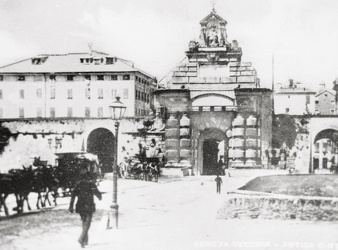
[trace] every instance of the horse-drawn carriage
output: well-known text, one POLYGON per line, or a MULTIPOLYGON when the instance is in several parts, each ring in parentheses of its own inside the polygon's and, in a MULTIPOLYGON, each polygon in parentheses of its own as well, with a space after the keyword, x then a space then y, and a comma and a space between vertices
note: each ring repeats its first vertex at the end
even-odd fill
POLYGON ((83 174, 90 172, 93 176, 93 179, 100 179, 101 175, 98 158, 96 155, 90 153, 84 152, 69 152, 65 153, 56 153, 57 157, 57 164, 56 168, 60 182, 60 186, 62 189, 64 194, 72 190, 75 185, 83 176, 83 174))
POLYGON ((119 173, 121 178, 128 178, 139 179, 147 181, 151 181, 154 180, 157 182, 160 175, 160 159, 157 157, 147 157, 143 159, 141 159, 138 157, 132 157, 128 158, 125 158, 119 165, 119 173))

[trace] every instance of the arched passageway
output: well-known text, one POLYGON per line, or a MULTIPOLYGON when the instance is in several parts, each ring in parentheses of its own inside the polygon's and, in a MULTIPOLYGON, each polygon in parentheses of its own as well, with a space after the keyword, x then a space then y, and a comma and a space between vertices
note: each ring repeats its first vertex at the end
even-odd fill
POLYGON ((208 129, 202 131, 199 139, 198 162, 198 169, 202 175, 215 175, 219 173, 218 162, 220 155, 224 156, 224 162, 227 163, 228 159, 227 155, 228 151, 227 144, 227 138, 225 133, 221 130, 216 128, 208 129))
POLYGON ((101 171, 104 173, 108 172, 112 172, 113 168, 114 156, 114 144, 115 138, 112 132, 107 129, 103 128, 97 128, 90 133, 87 140, 87 152, 92 153, 98 155, 99 161, 101 165, 101 171))
POLYGON ((314 141, 313 154, 313 168, 314 170, 323 169, 331 169, 332 171, 332 167, 336 164, 337 164, 338 157, 337 153, 338 147, 337 148, 338 136, 338 131, 334 129, 327 129, 320 131, 315 137, 314 141))

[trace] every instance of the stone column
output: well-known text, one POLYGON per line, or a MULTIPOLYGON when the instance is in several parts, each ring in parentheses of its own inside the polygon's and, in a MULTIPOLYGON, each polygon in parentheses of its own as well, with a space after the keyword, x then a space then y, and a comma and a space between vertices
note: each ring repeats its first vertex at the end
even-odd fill
POLYGON ((179 161, 179 133, 180 133, 178 120, 173 113, 171 113, 169 118, 166 122, 165 133, 165 142, 166 148, 167 164, 170 165, 176 165, 179 161))

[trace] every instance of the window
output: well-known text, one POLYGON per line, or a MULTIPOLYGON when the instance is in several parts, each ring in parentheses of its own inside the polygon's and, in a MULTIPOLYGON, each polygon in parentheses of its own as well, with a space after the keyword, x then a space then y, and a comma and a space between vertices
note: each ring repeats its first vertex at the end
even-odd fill
POLYGON ((18 76, 18 81, 25 81, 25 76, 18 76))
POLYGON ((85 117, 88 117, 86 118, 90 117, 90 107, 86 107, 85 110, 85 117))
POLYGON ((50 116, 51 118, 55 118, 55 107, 50 107, 50 116))
POLYGON ((135 99, 138 100, 138 90, 136 90, 135 95, 135 99))
POLYGON ((37 117, 40 118, 42 117, 42 109, 43 108, 39 107, 37 109, 37 117))
POLYGON ((85 80, 91 80, 91 75, 86 75, 84 76, 85 80))
POLYGON ((288 98, 290 98, 290 95, 288 95, 288 98))
POLYGON ((51 88, 50 91, 50 99, 55 99, 56 94, 54 93, 56 93, 55 88, 51 88))
POLYGON ((138 78, 140 77, 136 76, 135 77, 135 81, 138 81, 138 78))
POLYGON ((51 81, 55 81, 56 80, 56 76, 54 75, 50 75, 49 78, 51 81))
POLYGON ((106 58, 106 64, 114 64, 115 61, 114 58, 106 58))
POLYGON ((306 97, 306 104, 309 104, 310 102, 310 96, 308 94, 306 97))
POLYGON ((42 98, 42 89, 37 89, 36 96, 37 94, 37 98, 42 98))
POLYGON ((20 93, 20 99, 24 99, 24 89, 20 89, 19 95, 20 93))
POLYGON ((316 99, 315 104, 319 104, 319 101, 317 100, 316 99))
POLYGON ((67 89, 67 99, 73 99, 73 94, 72 89, 67 89))
POLYGON ((123 80, 130 80, 130 75, 123 75, 123 80))
POLYGON ((99 81, 103 81, 104 79, 104 75, 97 75, 97 80, 99 81))
POLYGON ((86 88, 88 89, 85 89, 85 97, 86 99, 90 99, 91 98, 90 93, 90 88, 86 88))
POLYGON ((102 118, 103 116, 103 107, 99 107, 98 110, 98 117, 102 118))
POLYGON ((111 80, 115 80, 113 81, 118 80, 118 76, 116 75, 112 75, 111 78, 111 80))
POLYGON ((98 99, 103 99, 103 90, 104 89, 100 88, 98 90, 98 99))
POLYGON ((335 103, 335 100, 331 100, 331 103, 335 103))
POLYGON ((66 79, 68 80, 66 81, 73 81, 74 79, 74 75, 67 75, 66 79))
POLYGON ((24 118, 24 108, 20 107, 22 108, 19 108, 19 118, 24 118))
POLYGON ((125 88, 123 90, 123 99, 128 99, 128 90, 129 89, 125 88))
POLYGON ((0 99, 3 99, 3 92, 1 88, 0 91, 0 99))
POLYGON ((288 113, 289 113, 289 108, 286 108, 285 112, 288 113))
POLYGON ((335 110, 333 109, 331 109, 330 112, 331 114, 335 114, 335 110))
POLYGON ((111 98, 114 99, 116 98, 117 94, 117 90, 116 89, 112 89, 111 92, 111 98))
POLYGON ((146 102, 149 103, 150 102, 150 98, 148 93, 146 96, 146 102))
POLYGON ((3 81, 4 78, 3 75, 0 75, 0 81, 3 81))
POLYGON ((68 107, 67 112, 67 117, 72 117, 73 115, 73 109, 70 107, 68 107))

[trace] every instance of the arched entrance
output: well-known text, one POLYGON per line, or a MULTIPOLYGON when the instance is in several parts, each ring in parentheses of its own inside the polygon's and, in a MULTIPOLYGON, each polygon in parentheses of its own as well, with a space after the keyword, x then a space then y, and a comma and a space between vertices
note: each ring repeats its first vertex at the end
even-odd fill
POLYGON ((225 132, 219 129, 215 128, 210 128, 212 129, 207 129, 201 132, 199 139, 198 158, 198 166, 199 172, 203 175, 215 175, 219 173, 218 164, 219 157, 222 155, 224 156, 224 161, 226 164, 228 160, 227 153, 228 149, 227 148, 227 138, 225 132))
POLYGON ((112 172, 113 168, 114 156, 114 144, 115 138, 112 132, 107 129, 103 128, 97 128, 90 133, 87 140, 87 152, 92 153, 98 155, 99 161, 101 165, 101 171, 104 173, 108 172, 112 172))
POLYGON ((334 129, 326 129, 321 131, 316 135, 316 136, 314 140, 313 155, 313 169, 316 170, 321 169, 325 169, 330 170, 333 166, 337 164, 338 156, 337 154, 338 148, 337 144, 338 140, 338 131, 334 129))

